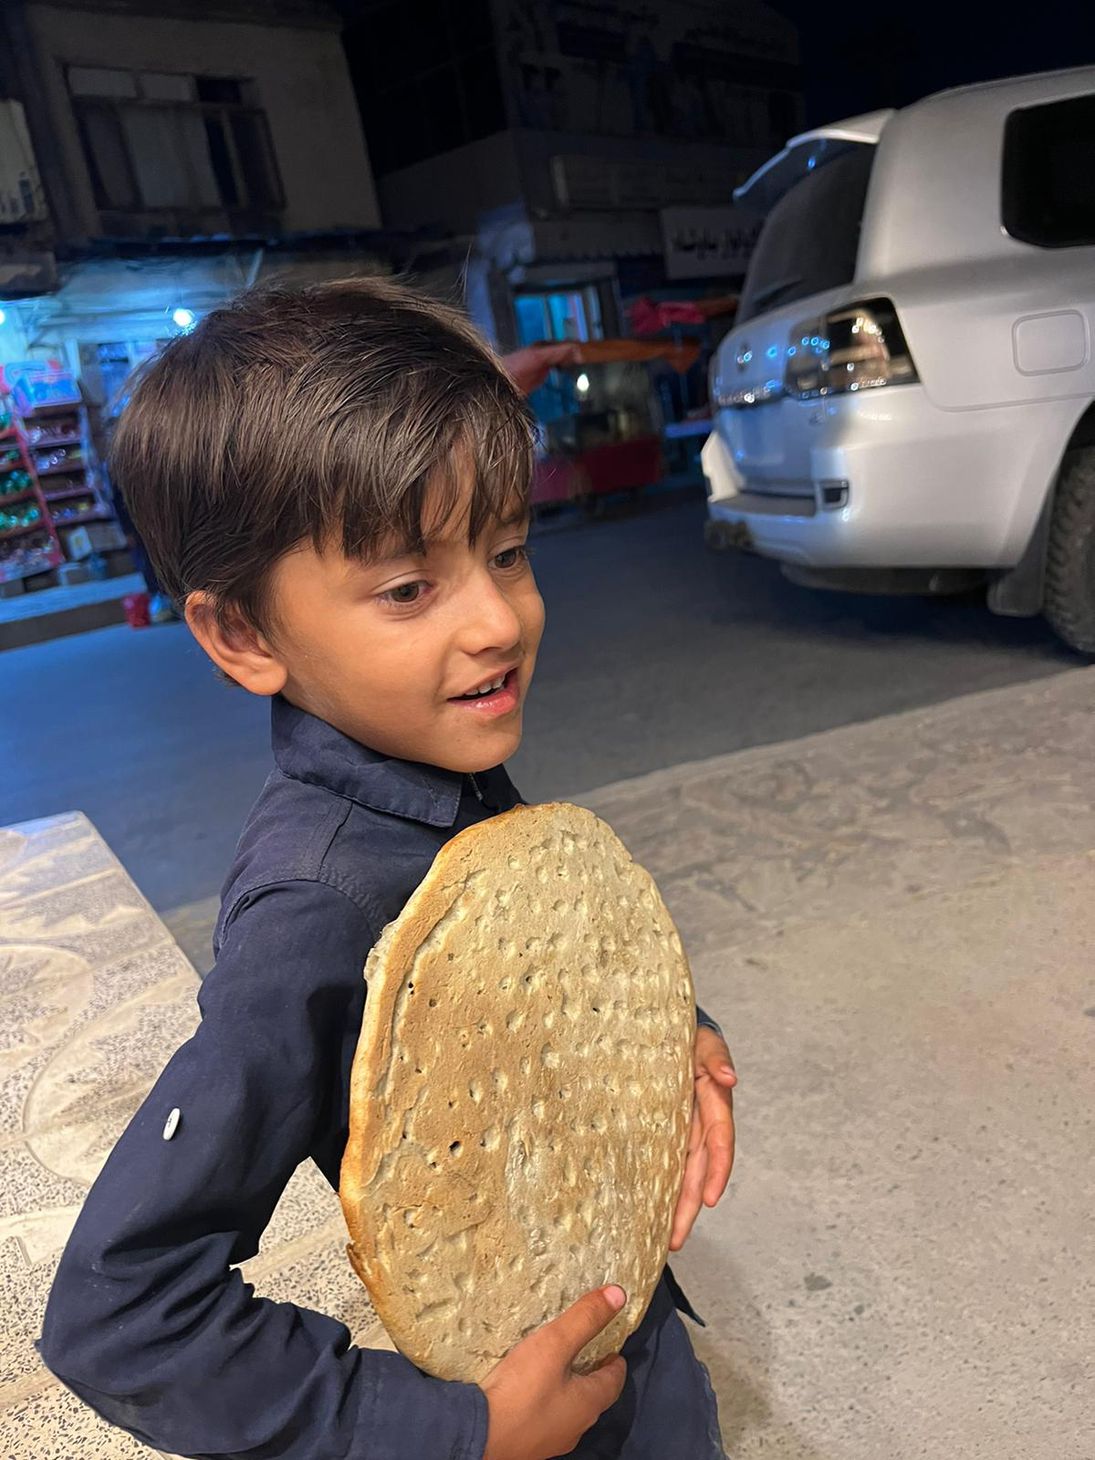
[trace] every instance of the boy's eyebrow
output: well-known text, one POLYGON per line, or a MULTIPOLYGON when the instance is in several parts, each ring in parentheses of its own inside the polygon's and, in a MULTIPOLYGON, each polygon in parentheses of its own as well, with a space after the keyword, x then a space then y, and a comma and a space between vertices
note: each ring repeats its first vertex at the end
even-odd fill
MULTIPOLYGON (((372 567, 405 557, 418 555, 420 548, 423 544, 407 538, 402 542, 392 542, 383 544, 363 558, 364 565, 372 567)), ((519 507, 496 523, 498 528, 505 529, 530 523, 532 514, 530 507, 519 507)), ((434 539, 424 539, 424 545, 427 551, 434 539)))
POLYGON ((531 509, 525 505, 517 508, 507 516, 499 521, 498 525, 503 528, 521 525, 531 520, 531 509))

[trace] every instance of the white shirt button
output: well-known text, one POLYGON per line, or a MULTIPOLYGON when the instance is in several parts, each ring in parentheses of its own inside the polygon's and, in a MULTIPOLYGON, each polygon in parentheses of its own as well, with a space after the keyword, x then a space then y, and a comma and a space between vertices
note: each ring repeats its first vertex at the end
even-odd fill
POLYGON ((181 1112, 179 1108, 173 1108, 168 1117, 163 1130, 163 1140, 170 1141, 177 1131, 181 1117, 181 1112))

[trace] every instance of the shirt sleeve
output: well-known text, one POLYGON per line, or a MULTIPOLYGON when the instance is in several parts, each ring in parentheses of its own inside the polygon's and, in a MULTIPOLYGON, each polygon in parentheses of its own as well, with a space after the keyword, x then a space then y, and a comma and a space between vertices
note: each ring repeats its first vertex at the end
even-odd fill
POLYGON ((193 1038, 175 1054, 113 1150, 90 1192, 60 1263, 47 1307, 39 1350, 48 1368, 95 1411, 152 1447, 190 1457, 274 1460, 480 1460, 487 1443, 487 1402, 479 1386, 430 1378, 401 1355, 353 1347, 345 1325, 315 1311, 258 1297, 233 1266, 251 1257, 291 1174, 342 1117, 342 1057, 348 1017, 360 1009, 360 979, 372 934, 357 903, 327 884, 292 880, 252 892, 226 929, 217 963, 200 988, 201 1023, 193 1038), (175 1134, 165 1139, 165 1121, 179 1111, 175 1134))
POLYGON ((710 1015, 697 1004, 696 1009, 697 1026, 711 1029, 722 1038, 725 1038, 722 1029, 710 1015))

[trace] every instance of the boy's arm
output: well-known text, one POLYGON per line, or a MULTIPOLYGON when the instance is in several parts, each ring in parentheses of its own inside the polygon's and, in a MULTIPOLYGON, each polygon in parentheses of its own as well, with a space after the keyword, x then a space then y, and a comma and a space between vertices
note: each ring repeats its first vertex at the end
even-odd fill
POLYGON ((374 934, 356 902, 326 884, 293 880, 252 893, 228 927, 216 967, 201 988, 202 1022, 194 1037, 176 1053, 115 1147, 86 1201, 61 1261, 46 1312, 40 1350, 47 1367, 101 1415, 158 1449, 190 1456, 328 1460, 334 1456, 368 1456, 370 1460, 481 1460, 487 1437, 487 1400, 479 1386, 434 1380, 400 1355, 353 1348, 346 1326, 317 1312, 256 1297, 233 1265, 250 1257, 292 1172, 343 1119, 341 1070, 353 1010, 359 1018, 361 969, 374 934), (174 1136, 165 1140, 165 1123, 175 1108, 181 1113, 174 1136))

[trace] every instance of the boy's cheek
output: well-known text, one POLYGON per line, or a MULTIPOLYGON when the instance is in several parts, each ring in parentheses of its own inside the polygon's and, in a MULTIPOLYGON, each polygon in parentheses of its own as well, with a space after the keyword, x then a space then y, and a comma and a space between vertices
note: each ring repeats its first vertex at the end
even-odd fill
POLYGON ((545 623, 545 612, 543 600, 533 586, 529 595, 520 602, 510 600, 518 615, 521 625, 522 668, 521 673, 524 686, 527 691, 532 680, 545 623))

